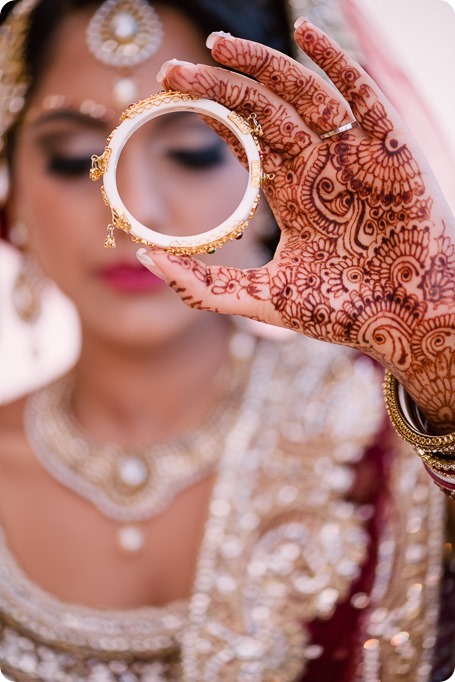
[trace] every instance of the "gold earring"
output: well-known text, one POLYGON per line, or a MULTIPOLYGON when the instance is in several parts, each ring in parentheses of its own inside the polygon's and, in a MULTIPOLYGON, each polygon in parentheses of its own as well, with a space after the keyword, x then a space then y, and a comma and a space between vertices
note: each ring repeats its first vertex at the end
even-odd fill
POLYGON ((24 322, 30 324, 34 323, 39 318, 41 311, 41 302, 42 276, 35 258, 29 254, 23 254, 22 261, 13 288, 13 305, 17 315, 24 322))
POLYGON ((13 287, 12 296, 13 306, 19 318, 24 322, 30 324, 34 323, 39 318, 41 311, 41 294, 43 287, 44 278, 38 263, 33 255, 25 248, 28 240, 28 230, 24 222, 18 222, 11 228, 10 235, 11 243, 22 250, 21 261, 19 268, 13 287))

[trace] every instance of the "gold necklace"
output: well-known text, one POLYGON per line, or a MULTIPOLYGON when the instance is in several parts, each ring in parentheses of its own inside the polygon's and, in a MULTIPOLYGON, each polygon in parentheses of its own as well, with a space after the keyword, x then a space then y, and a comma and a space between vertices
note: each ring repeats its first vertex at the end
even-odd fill
POLYGON ((136 553, 144 546, 145 536, 141 524, 164 510, 181 491, 200 480, 216 467, 225 439, 235 421, 247 380, 251 358, 256 344, 253 337, 242 333, 235 333, 230 342, 231 358, 228 389, 225 397, 205 420, 202 426, 187 433, 173 442, 127 448, 117 443, 103 443, 90 438, 77 423, 71 411, 71 396, 73 388, 73 377, 69 375, 58 380, 31 395, 26 402, 24 423, 27 439, 38 460, 51 476, 98 508, 103 514, 119 523, 117 531, 117 543, 120 549, 129 553, 136 553))

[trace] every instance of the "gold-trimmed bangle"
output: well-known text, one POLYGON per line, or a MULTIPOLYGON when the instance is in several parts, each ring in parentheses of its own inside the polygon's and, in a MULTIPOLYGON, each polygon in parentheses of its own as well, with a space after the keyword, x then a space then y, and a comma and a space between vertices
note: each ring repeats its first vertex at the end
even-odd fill
POLYGON ((442 474, 430 465, 428 463, 424 462, 425 469, 434 482, 442 492, 450 498, 455 499, 455 476, 449 476, 442 474))
POLYGON ((103 178, 102 194, 105 204, 111 208, 112 218, 104 244, 109 248, 115 248, 114 228, 127 232, 134 241, 146 246, 157 247, 178 255, 208 253, 212 253, 230 240, 240 238, 256 210, 260 196, 260 191, 263 181, 273 178, 273 174, 264 174, 262 168, 261 151, 258 138, 263 134, 262 129, 254 114, 245 119, 236 112, 228 109, 217 102, 177 91, 159 92, 130 106, 122 115, 120 125, 109 135, 103 155, 92 157, 92 168, 90 174, 92 180, 103 178), (153 118, 176 111, 187 111, 203 114, 224 124, 240 142, 245 152, 248 162, 249 179, 241 202, 230 217, 217 226, 203 233, 183 236, 162 234, 142 224, 124 205, 117 187, 116 174, 118 161, 127 141, 140 127, 153 118))
POLYGON ((448 458, 455 457, 455 432, 449 434, 435 435, 428 434, 421 430, 423 424, 417 424, 412 414, 404 389, 390 372, 386 371, 383 385, 385 404, 391 422, 398 435, 405 441, 412 445, 418 454, 423 458, 433 454, 442 458, 448 458))
POLYGON ((442 475, 445 475, 455 477, 455 458, 451 458, 439 456, 433 454, 425 453, 421 453, 421 458, 426 465, 442 475))

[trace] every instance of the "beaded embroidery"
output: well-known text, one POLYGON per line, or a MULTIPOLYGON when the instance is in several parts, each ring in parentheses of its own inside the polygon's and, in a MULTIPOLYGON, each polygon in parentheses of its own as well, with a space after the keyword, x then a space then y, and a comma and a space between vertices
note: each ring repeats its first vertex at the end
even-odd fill
MULTIPOLYGON (((367 509, 343 499, 353 480, 352 468, 373 441, 383 420, 380 382, 370 363, 342 349, 294 337, 289 343, 261 341, 253 365, 240 416, 226 438, 201 550, 191 603, 177 602, 162 609, 147 608, 128 611, 102 611, 60 603, 35 585, 23 574, 4 544, 0 544, 0 657, 5 671, 19 681, 72 682, 82 678, 93 682, 156 682, 160 680, 262 682, 274 680, 285 682, 301 679, 308 659, 325 653, 311 641, 305 624, 316 617, 329 619, 340 600, 346 597, 368 553, 368 537, 364 528, 367 509)), ((438 613, 436 593, 440 576, 443 519, 441 495, 427 477, 416 455, 404 448, 391 478, 390 515, 381 539, 376 583, 371 594, 357 603, 365 609, 364 632, 358 648, 365 654, 356 679, 368 682, 396 680, 427 682, 438 613)))

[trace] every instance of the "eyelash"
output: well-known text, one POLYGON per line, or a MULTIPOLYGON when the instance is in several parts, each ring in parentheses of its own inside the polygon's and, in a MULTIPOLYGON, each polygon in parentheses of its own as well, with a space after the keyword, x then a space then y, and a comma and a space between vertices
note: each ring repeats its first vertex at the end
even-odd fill
POLYGON ((224 161, 224 156, 222 147, 218 144, 215 144, 205 148, 192 150, 176 150, 168 152, 168 157, 182 166, 196 170, 204 170, 221 165, 224 161))
POLYGON ((85 175, 88 176, 91 165, 91 157, 73 157, 57 156, 58 155, 50 157, 47 167, 48 172, 57 175, 68 177, 77 177, 85 175))
MULTIPOLYGON (((224 161, 224 156, 223 151, 220 145, 216 144, 205 148, 193 150, 176 150, 168 152, 168 157, 183 167, 195 170, 203 170, 215 167, 221 165, 224 161)), ((68 157, 55 155, 49 159, 47 167, 48 172, 65 177, 72 178, 83 176, 88 176, 91 165, 91 157, 68 157)))

